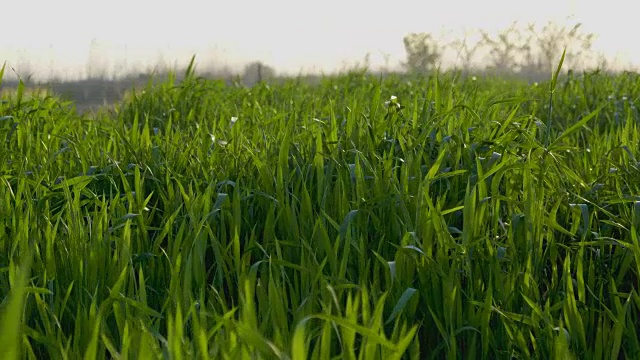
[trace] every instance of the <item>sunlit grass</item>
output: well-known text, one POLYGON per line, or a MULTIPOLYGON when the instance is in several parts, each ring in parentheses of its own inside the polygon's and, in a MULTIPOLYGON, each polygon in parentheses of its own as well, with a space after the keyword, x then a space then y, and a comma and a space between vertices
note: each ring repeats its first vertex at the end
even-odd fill
POLYGON ((638 103, 640 80, 636 74, 613 76, 595 73, 556 78, 539 85, 460 77, 450 73, 421 78, 388 77, 383 80, 358 73, 328 78, 316 86, 293 80, 280 84, 258 84, 251 88, 198 79, 190 69, 184 82, 171 80, 129 96, 126 102, 89 120, 52 97, 25 97, 21 88, 0 103, 0 293, 2 297, 0 348, 4 358, 171 358, 396 359, 463 358, 615 359, 640 357, 638 276, 640 272, 640 155, 638 103))

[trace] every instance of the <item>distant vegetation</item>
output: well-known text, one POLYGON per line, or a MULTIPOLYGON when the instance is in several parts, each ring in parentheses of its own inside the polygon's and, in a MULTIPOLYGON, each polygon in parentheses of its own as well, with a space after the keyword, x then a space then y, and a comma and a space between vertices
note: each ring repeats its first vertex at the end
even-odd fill
POLYGON ((521 77, 531 80, 540 80, 547 79, 557 63, 560 54, 566 49, 565 64, 568 69, 577 70, 599 69, 603 70, 607 67, 607 63, 602 55, 595 52, 592 47, 595 34, 583 32, 580 23, 570 27, 549 22, 540 30, 533 23, 523 28, 516 23, 496 34, 491 34, 483 30, 479 30, 480 40, 470 44, 467 39, 458 39, 444 44, 435 39, 431 33, 409 33, 404 39, 407 60, 403 65, 408 72, 429 72, 440 66, 459 69, 467 73, 488 73, 496 75, 521 77), (443 64, 443 57, 447 52, 454 53, 455 64, 443 64))
MULTIPOLYGON (((163 81, 174 69, 158 69, 148 73, 133 74, 120 78, 111 79, 101 75, 96 75, 87 79, 74 81, 54 80, 42 83, 26 78, 22 81, 29 87, 39 87, 63 98, 75 102, 78 112, 92 111, 104 106, 110 106, 123 99, 124 95, 135 89, 143 88, 150 84, 163 81)), ((228 84, 237 83, 247 85, 252 85, 258 82, 276 79, 275 69, 259 61, 255 61, 246 65, 241 74, 235 74, 228 70, 201 73, 202 78, 222 80, 228 84)), ((19 80, 5 80, 3 85, 5 89, 17 89, 19 80)), ((181 81, 183 77, 181 72, 177 72, 177 81, 181 81)))
MULTIPOLYGON (((431 33, 409 33, 402 39, 406 53, 406 59, 396 68, 386 66, 380 69, 372 69, 369 65, 369 55, 365 56, 363 62, 344 72, 359 71, 383 74, 404 72, 415 73, 429 73, 437 68, 460 70, 463 74, 508 76, 533 81, 541 81, 548 78, 562 51, 566 48, 566 68, 576 71, 598 69, 602 71, 613 71, 605 57, 591 49, 596 34, 582 32, 581 23, 569 26, 549 22, 541 28, 531 24, 524 26, 515 23, 494 35, 480 29, 475 32, 475 40, 466 38, 443 41, 431 33)), ((92 52, 87 67, 88 79, 75 81, 51 80, 43 84, 29 80, 28 66, 23 74, 19 74, 24 82, 45 87, 67 99, 73 100, 80 112, 115 103, 131 89, 144 87, 152 78, 163 79, 171 71, 181 74, 184 69, 171 68, 164 64, 144 73, 130 74, 123 77, 111 77, 99 66, 106 61, 95 58, 99 55, 92 52)), ((199 72, 202 78, 222 80, 229 84, 252 85, 261 81, 279 81, 288 76, 279 76, 276 69, 260 61, 255 61, 245 65, 243 71, 235 72, 225 67, 199 72)), ((16 88, 18 80, 5 79, 5 88, 16 88)), ((321 76, 317 74, 299 77, 316 83, 321 76)))

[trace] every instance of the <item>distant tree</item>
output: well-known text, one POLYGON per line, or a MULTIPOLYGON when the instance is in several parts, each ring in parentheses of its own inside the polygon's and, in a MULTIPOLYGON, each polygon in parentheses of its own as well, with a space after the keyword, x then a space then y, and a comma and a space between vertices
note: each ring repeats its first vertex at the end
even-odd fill
POLYGON ((536 78, 547 77, 557 64, 562 53, 566 47, 565 68, 575 69, 588 67, 588 60, 596 60, 593 56, 592 45, 595 35, 591 33, 585 33, 581 31, 581 23, 570 27, 559 25, 550 21, 540 30, 534 24, 530 24, 525 28, 518 27, 516 22, 496 35, 492 35, 480 29, 482 37, 482 46, 487 49, 488 53, 489 68, 495 71, 503 73, 507 72, 516 73, 529 78, 536 78))
POLYGON ((482 37, 481 44, 488 48, 488 67, 494 71, 501 72, 518 71, 522 55, 530 52, 530 38, 527 38, 517 26, 515 21, 511 26, 503 30, 494 36, 483 30, 480 31, 482 37))
POLYGON ((456 56, 459 62, 459 67, 465 71, 469 71, 473 68, 476 55, 478 50, 481 48, 482 44, 481 42, 471 42, 466 36, 462 39, 458 39, 453 41, 450 45, 456 50, 456 56))
POLYGON ((370 53, 366 53, 362 61, 363 62, 356 62, 349 70, 353 72, 361 72, 365 73, 369 71, 371 62, 370 59, 370 53))
POLYGON ((433 37, 431 33, 421 32, 423 33, 411 33, 405 36, 403 40, 406 54, 406 62, 402 64, 408 72, 414 72, 423 73, 433 70, 440 62, 442 55, 442 48, 433 37))
POLYGON ((242 78, 244 83, 249 84, 253 84, 276 77, 276 72, 274 68, 263 63, 259 61, 255 61, 245 65, 242 78))
POLYGON ((383 59, 384 64, 381 69, 382 74, 383 73, 387 73, 391 72, 390 62, 391 56, 391 54, 389 53, 384 52, 380 52, 383 59))
POLYGON ((86 74, 87 78, 91 79, 108 80, 108 74, 107 57, 102 44, 95 38, 93 38, 90 45, 89 53, 87 62, 86 67, 86 74))
POLYGON ((15 80, 19 79, 23 81, 23 82, 27 82, 31 81, 35 74, 34 70, 32 65, 31 58, 26 50, 24 49, 19 51, 19 59, 15 66, 16 67, 12 67, 13 72, 15 75, 15 80))
POLYGON ((595 35, 592 33, 585 33, 581 31, 581 24, 579 23, 571 27, 561 26, 550 21, 545 25, 541 31, 538 31, 533 24, 529 25, 528 29, 534 40, 533 44, 536 48, 536 52, 525 65, 538 71, 547 72, 552 71, 556 65, 564 49, 566 48, 566 54, 565 59, 568 68, 581 68, 587 65, 585 60, 590 60, 592 53, 592 46, 595 35))

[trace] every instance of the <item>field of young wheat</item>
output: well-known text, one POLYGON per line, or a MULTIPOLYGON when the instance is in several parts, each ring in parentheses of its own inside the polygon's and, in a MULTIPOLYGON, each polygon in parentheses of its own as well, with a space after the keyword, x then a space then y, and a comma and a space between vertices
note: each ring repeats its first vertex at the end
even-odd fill
POLYGON ((325 78, 316 86, 297 80, 243 87, 198 78, 190 68, 184 81, 169 80, 134 94, 117 107, 90 117, 77 115, 71 104, 45 94, 27 94, 23 87, 2 97, 0 112, 0 359, 457 359, 611 359, 640 357, 640 114, 640 76, 631 73, 615 75, 600 73, 557 75, 540 84, 443 74, 377 77, 359 73, 325 78))

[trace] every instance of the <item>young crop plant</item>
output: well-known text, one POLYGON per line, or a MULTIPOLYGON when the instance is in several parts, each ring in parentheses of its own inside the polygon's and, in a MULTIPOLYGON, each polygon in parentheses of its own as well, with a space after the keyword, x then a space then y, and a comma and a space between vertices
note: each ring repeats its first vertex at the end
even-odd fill
POLYGON ((549 82, 536 85, 494 78, 464 78, 455 73, 377 77, 363 73, 326 77, 315 85, 298 80, 230 86, 196 77, 193 62, 181 82, 172 77, 133 93, 115 108, 87 117, 52 95, 25 96, 24 85, 0 101, 0 359, 84 358, 203 359, 607 359, 640 358, 638 281, 640 277, 640 119, 635 107, 640 93, 638 74, 556 73, 549 82))

